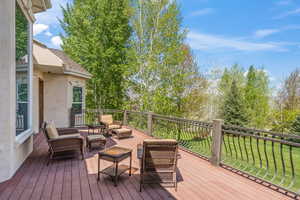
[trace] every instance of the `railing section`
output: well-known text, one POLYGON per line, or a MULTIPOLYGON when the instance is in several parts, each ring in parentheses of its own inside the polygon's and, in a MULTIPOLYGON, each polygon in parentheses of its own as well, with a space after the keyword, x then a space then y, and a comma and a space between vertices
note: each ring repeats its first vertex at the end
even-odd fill
POLYGON ((145 132, 147 132, 147 125, 148 113, 139 112, 131 111, 127 111, 127 124, 132 127, 133 127, 138 130, 145 132))
POLYGON ((300 137, 293 135, 276 133, 262 130, 250 129, 233 126, 223 125, 222 132, 223 136, 222 155, 222 163, 245 172, 254 176, 295 192, 299 191, 300 185, 300 142, 300 137))
POLYGON ((125 112, 121 110, 107 109, 84 109, 79 111, 77 110, 71 109, 70 112, 70 126, 73 127, 83 127, 89 125, 97 125, 99 124, 101 115, 108 114, 109 114, 113 115, 113 119, 119 121, 123 121, 123 112, 125 112))
POLYGON ((194 153, 198 154, 207 158, 209 158, 211 154, 212 134, 212 124, 203 122, 183 119, 179 118, 169 117, 153 114, 152 134, 154 137, 161 138, 176 139, 182 147, 194 153))

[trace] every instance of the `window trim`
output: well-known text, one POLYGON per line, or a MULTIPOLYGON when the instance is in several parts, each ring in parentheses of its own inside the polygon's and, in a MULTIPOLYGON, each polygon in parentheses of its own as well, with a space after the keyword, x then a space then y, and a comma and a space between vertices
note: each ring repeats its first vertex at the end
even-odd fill
MULTIPOLYGON (((33 106, 32 102, 33 96, 33 57, 33 23, 32 21, 24 11, 22 8, 22 5, 20 5, 19 1, 16 1, 17 6, 19 6, 22 11, 28 22, 28 31, 29 35, 28 40, 28 60, 29 64, 28 75, 28 85, 29 83, 28 92, 28 128, 22 132, 17 135, 15 131, 15 140, 17 144, 21 144, 25 142, 27 139, 33 135, 33 106)), ((17 104, 17 97, 16 97, 15 98, 15 104, 17 104)), ((15 111, 15 119, 16 121, 16 116, 17 114, 15 109, 15 111)), ((15 70, 16 68, 16 60, 15 62, 15 70)), ((16 43, 15 45, 15 52, 16 50, 16 43)), ((17 95, 16 90, 15 92, 16 96, 18 96, 17 95)), ((16 81, 15 79, 15 84, 17 84, 16 81)), ((16 127, 15 130, 16 132, 16 127)))
POLYGON ((84 99, 83 95, 84 97, 83 92, 83 87, 81 86, 73 86, 72 89, 72 107, 73 109, 73 104, 81 104, 81 108, 84 109, 84 99), (74 89, 76 88, 80 88, 81 90, 81 102, 77 101, 79 102, 74 102, 74 89))

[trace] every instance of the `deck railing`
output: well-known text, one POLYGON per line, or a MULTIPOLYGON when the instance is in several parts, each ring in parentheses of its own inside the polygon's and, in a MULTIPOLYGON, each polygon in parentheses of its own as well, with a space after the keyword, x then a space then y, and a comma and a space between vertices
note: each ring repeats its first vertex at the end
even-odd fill
POLYGON ((115 120, 123 120, 123 124, 144 132, 149 135, 158 138, 172 138, 178 141, 182 149, 190 152, 209 161, 213 164, 230 170, 238 174, 295 198, 299 197, 300 189, 300 136, 289 134, 276 133, 264 130, 259 130, 227 125, 223 125, 222 120, 215 120, 212 122, 205 122, 160 115, 154 113, 148 112, 127 111, 117 110, 102 109, 100 110, 84 110, 80 112, 71 111, 71 126, 82 126, 93 123, 98 123, 99 116, 103 114, 112 114, 115 120))

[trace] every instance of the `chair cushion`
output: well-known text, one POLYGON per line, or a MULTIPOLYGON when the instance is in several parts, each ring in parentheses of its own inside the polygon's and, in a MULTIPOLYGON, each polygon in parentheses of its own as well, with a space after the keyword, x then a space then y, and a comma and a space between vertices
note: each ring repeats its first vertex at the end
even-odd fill
POLYGON ((165 144, 164 145, 166 144, 175 145, 179 143, 174 139, 145 139, 143 142, 147 144, 156 144, 154 145, 159 144, 157 145, 161 144, 165 144))
POLYGON ((46 128, 48 136, 50 139, 55 139, 59 137, 58 131, 57 130, 53 122, 49 122, 51 123, 48 123, 46 128))
POLYGON ((130 133, 133 131, 130 129, 125 128, 122 128, 113 130, 115 132, 119 134, 126 133, 130 133))
POLYGON ((113 124, 113 119, 112 115, 102 115, 101 118, 101 122, 102 122, 109 125, 113 124))
POLYGON ((59 138, 78 138, 76 137, 81 138, 81 136, 78 132, 77 134, 71 134, 63 135, 59 135, 58 139, 59 138))
POLYGON ((120 129, 121 127, 121 125, 109 125, 108 128, 111 129, 120 129))
POLYGON ((106 138, 102 135, 88 135, 87 138, 88 141, 99 140, 106 140, 106 138))

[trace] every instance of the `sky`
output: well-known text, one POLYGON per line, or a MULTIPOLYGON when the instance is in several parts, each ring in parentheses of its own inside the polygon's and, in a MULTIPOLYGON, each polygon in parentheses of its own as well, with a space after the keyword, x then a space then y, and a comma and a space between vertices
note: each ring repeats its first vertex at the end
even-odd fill
MULTIPOLYGON (((234 64, 239 64, 246 69, 251 65, 264 69, 270 77, 272 87, 278 87, 283 80, 288 76, 290 72, 300 66, 300 0, 203 0, 178 0, 182 13, 182 27, 188 30, 186 42, 190 45, 196 58, 201 71, 208 74, 212 69, 228 67, 234 64)), ((60 48, 61 40, 59 36, 62 30, 57 19, 61 19, 62 15, 60 6, 64 6, 73 0, 51 0, 53 6, 47 12, 36 14, 36 21, 34 25, 34 37, 48 46, 54 48, 60 48)))

